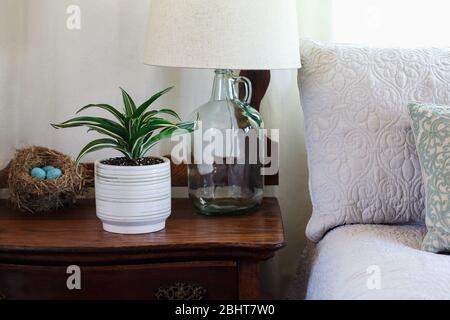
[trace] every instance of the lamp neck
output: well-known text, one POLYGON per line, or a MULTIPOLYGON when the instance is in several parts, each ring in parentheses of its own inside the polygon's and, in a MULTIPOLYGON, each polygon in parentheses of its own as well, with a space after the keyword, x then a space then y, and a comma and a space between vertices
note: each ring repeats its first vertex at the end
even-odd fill
POLYGON ((211 99, 211 101, 216 101, 227 100, 229 97, 231 90, 231 84, 229 80, 233 77, 233 74, 231 70, 222 69, 219 69, 215 70, 215 75, 212 92, 211 99))

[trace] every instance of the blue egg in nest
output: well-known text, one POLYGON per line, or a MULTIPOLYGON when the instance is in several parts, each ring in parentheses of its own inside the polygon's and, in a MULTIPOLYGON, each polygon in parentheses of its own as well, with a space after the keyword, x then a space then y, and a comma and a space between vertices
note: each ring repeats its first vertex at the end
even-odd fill
POLYGON ((46 178, 46 171, 40 168, 39 168, 36 167, 31 170, 31 176, 39 180, 45 180, 46 178))
POLYGON ((46 173, 46 179, 49 180, 53 180, 57 179, 62 175, 62 171, 61 170, 57 168, 55 168, 48 170, 46 173))
POLYGON ((18 150, 10 165, 8 180, 8 184, 11 202, 14 207, 22 211, 35 213, 56 211, 64 207, 68 207, 73 206, 79 196, 83 194, 86 179, 88 176, 83 165, 77 169, 76 163, 68 156, 57 151, 42 147, 34 146, 29 148, 18 150), (48 178, 53 180, 41 180, 48 175, 43 168, 45 166, 53 166, 55 171, 49 170, 48 178))

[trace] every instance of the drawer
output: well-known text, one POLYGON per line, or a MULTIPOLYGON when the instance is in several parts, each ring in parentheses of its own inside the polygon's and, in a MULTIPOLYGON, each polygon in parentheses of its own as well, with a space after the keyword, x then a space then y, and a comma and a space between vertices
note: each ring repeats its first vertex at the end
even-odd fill
POLYGON ((0 265, 0 299, 30 299, 34 300, 51 299, 126 299, 152 300, 157 299, 208 299, 212 300, 229 299, 236 299, 238 295, 237 267, 235 262, 210 261, 206 262, 188 262, 117 266, 80 266, 81 272, 81 290, 68 290, 67 285, 67 279, 72 275, 66 273, 67 267, 0 265))

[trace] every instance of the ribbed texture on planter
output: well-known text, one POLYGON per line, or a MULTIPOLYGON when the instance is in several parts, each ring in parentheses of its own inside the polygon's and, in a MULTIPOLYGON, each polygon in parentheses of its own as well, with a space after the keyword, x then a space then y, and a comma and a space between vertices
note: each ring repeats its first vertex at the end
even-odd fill
POLYGON ((98 161, 95 164, 95 180, 96 206, 97 216, 102 220, 105 231, 124 234, 139 234, 159 231, 165 228, 165 221, 170 216, 171 210, 171 194, 170 161, 162 157, 164 163, 156 165, 136 167, 126 167, 106 165, 98 161))

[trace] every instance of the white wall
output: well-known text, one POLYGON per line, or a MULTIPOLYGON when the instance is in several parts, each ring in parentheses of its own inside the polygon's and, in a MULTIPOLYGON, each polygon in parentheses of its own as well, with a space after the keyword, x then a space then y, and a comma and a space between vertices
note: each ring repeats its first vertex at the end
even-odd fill
MULTIPOLYGON (((16 138, 13 147, 37 144, 58 148, 62 151, 75 155, 90 138, 78 130, 66 130, 56 131, 50 127, 49 123, 64 120, 73 115, 77 108, 92 102, 107 102, 121 106, 120 85, 128 90, 138 101, 142 101, 157 90, 176 84, 177 88, 169 97, 162 99, 161 103, 174 105, 185 117, 193 106, 198 105, 209 97, 209 84, 213 76, 207 71, 172 70, 147 67, 142 64, 143 39, 146 27, 149 1, 136 0, 130 1, 114 0, 0 0, 1 14, 5 16, 6 22, 1 19, 5 26, 1 31, 8 35, 2 39, 2 68, 7 70, 1 92, 2 96, 1 103, 2 111, 14 109, 14 113, 21 117, 13 131, 16 138), (82 30, 71 31, 66 28, 66 9, 69 4, 78 4, 82 11, 82 30), (3 41, 7 44, 5 53, 3 41)), ((91 156, 87 160, 112 155, 106 152, 91 156)), ((0 154, 10 156, 11 146, 0 154)), ((11 129, 12 123, 5 126, 11 129)))
MULTIPOLYGON (((143 41, 150 0, 0 0, 0 167, 11 158, 14 148, 30 145, 43 145, 58 149, 74 156, 92 138, 79 129, 54 131, 48 122, 66 120, 80 107, 90 102, 104 102, 121 105, 119 86, 123 86, 140 102, 155 91, 171 85, 176 85, 176 89, 161 101, 162 105, 175 107, 184 117, 209 98, 213 72, 207 71, 153 68, 142 64, 143 41), (77 31, 69 31, 66 27, 66 7, 72 4, 80 5, 82 12, 82 29, 77 31)), ((303 137, 303 121, 300 107, 296 79, 296 71, 273 71, 269 91, 263 102, 263 113, 267 127, 280 129, 280 148, 281 154, 280 185, 276 192, 281 204, 288 246, 264 266, 265 288, 276 296, 281 298, 296 268, 297 261, 305 240, 304 230, 311 211, 308 192, 306 158, 303 137)), ((304 24, 300 30, 311 29, 308 24, 313 11, 321 12, 319 5, 307 14, 304 9, 313 3, 307 0, 299 0, 300 15, 304 24)), ((89 156, 88 160, 112 155, 114 153, 105 152, 89 156)), ((328 28, 309 34, 321 38, 328 28)))
POLYGON ((14 130, 12 125, 15 120, 16 97, 18 96, 18 88, 17 83, 19 72, 19 54, 22 43, 21 20, 21 7, 16 0, 1 0, 0 5, 0 169, 10 160, 18 133, 14 130))

